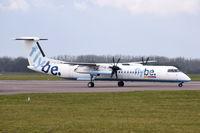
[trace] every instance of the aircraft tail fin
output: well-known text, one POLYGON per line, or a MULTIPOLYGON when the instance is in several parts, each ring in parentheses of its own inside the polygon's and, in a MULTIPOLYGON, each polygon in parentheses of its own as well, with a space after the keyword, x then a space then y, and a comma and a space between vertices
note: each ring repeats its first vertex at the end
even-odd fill
POLYGON ((43 67, 48 64, 62 64, 66 62, 62 61, 56 60, 48 58, 47 58, 41 47, 39 43, 40 40, 46 40, 48 39, 43 39, 36 37, 20 37, 18 38, 14 38, 14 40, 22 40, 24 41, 24 45, 27 58, 28 58, 29 66, 27 66, 28 68, 33 70, 36 71, 41 72, 43 67))
POLYGON ((39 62, 40 64, 43 59, 43 61, 46 60, 45 57, 45 55, 39 43, 40 40, 46 40, 48 39, 43 39, 36 37, 20 37, 18 38, 14 38, 14 40, 23 40, 24 42, 24 44, 26 55, 28 59, 29 65, 32 66, 37 66, 39 62))

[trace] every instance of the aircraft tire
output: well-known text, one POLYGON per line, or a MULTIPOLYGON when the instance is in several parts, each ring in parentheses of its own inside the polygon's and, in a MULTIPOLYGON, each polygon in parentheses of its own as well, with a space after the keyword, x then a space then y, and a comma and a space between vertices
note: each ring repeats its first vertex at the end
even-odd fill
POLYGON ((93 88, 94 86, 94 82, 89 82, 88 85, 89 88, 93 88))
POLYGON ((124 82, 123 81, 119 81, 118 83, 118 87, 123 87, 124 86, 124 82))
POLYGON ((181 87, 183 86, 183 83, 179 83, 178 86, 181 87))

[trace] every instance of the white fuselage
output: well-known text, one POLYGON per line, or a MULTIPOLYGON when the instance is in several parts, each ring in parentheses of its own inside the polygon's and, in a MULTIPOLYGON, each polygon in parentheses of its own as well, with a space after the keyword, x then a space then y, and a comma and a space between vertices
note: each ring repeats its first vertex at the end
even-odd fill
POLYGON ((119 81, 137 81, 158 82, 187 82, 192 80, 187 76, 187 75, 180 71, 175 67, 171 66, 147 66, 139 64, 124 65, 120 63, 120 64, 117 65, 122 69, 117 71, 118 75, 118 80, 115 76, 115 74, 111 79, 111 74, 110 76, 111 71, 108 66, 112 64, 99 64, 100 68, 97 70, 89 69, 88 71, 88 67, 83 67, 78 65, 60 64, 49 64, 42 72, 42 67, 39 67, 36 69, 29 67, 31 69, 36 71, 45 73, 60 77, 67 79, 78 80, 90 80, 90 79, 92 75, 94 80, 98 80, 119 81))

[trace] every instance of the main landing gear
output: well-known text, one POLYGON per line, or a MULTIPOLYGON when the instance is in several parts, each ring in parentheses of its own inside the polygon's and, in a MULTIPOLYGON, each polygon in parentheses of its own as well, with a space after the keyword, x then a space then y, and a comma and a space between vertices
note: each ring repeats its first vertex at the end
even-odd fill
POLYGON ((94 87, 94 82, 89 82, 88 85, 89 89, 90 88, 94 87))
POLYGON ((177 85, 180 87, 182 87, 183 86, 183 82, 182 82, 177 85))
POLYGON ((90 75, 90 82, 88 82, 88 86, 89 88, 93 88, 94 87, 94 83, 93 80, 94 82, 93 75, 90 75))
POLYGON ((118 87, 123 87, 124 86, 124 82, 123 81, 119 81, 118 83, 118 87))

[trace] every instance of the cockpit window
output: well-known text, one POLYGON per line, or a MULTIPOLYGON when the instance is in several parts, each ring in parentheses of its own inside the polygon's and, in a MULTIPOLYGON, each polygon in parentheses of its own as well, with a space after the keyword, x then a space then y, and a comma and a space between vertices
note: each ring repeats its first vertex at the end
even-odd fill
POLYGON ((168 69, 168 72, 180 72, 180 70, 178 69, 168 69))

